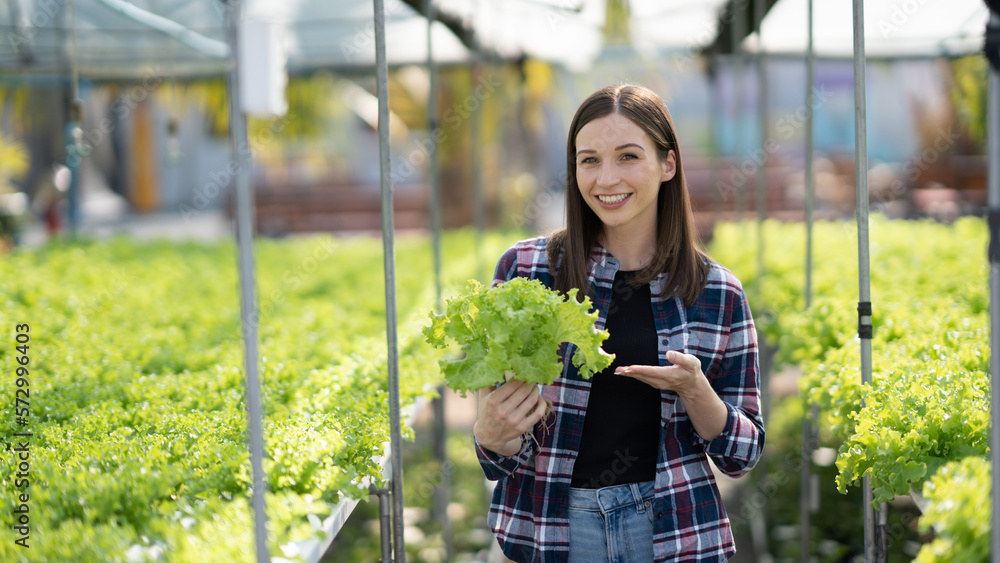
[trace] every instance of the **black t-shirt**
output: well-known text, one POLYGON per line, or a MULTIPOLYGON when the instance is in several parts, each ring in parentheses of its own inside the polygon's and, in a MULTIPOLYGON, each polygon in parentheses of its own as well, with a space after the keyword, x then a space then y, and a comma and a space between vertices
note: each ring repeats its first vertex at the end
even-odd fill
POLYGON ((641 381, 613 373, 618 366, 639 365, 659 365, 656 328, 653 318, 649 283, 635 286, 629 284, 637 272, 617 271, 605 327, 610 333, 603 346, 607 352, 617 354, 610 368, 594 375, 577 459, 573 469, 572 487, 595 488, 654 480, 660 434, 661 408, 661 392, 641 381))

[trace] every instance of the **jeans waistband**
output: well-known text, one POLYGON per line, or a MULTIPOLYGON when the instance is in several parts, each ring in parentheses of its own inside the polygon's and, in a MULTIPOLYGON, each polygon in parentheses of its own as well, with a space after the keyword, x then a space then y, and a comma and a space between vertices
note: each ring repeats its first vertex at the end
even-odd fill
POLYGON ((570 508, 606 512, 620 508, 632 506, 640 513, 644 512, 653 498, 655 489, 653 480, 647 482, 623 484, 596 489, 584 488, 570 488, 569 503, 570 508))

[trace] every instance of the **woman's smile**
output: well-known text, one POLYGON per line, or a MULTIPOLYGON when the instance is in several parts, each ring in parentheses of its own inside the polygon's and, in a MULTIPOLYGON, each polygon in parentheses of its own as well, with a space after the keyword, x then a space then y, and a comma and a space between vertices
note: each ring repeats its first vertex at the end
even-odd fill
POLYGON ((631 197, 631 194, 615 194, 613 195, 598 195, 597 197, 606 209, 615 209, 624 205, 626 200, 631 197))

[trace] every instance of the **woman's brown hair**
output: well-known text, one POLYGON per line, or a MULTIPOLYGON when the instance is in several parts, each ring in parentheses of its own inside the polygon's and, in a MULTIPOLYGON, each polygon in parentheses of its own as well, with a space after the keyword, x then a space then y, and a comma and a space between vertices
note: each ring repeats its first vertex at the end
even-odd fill
POLYGON ((697 248, 693 213, 683 171, 681 156, 671 115, 663 100, 651 90, 638 85, 620 84, 599 89, 582 103, 571 122, 567 144, 566 227, 551 236, 547 251, 549 265, 557 265, 554 288, 563 292, 579 287, 579 298, 590 293, 587 265, 602 229, 602 222, 584 201, 579 189, 576 176, 576 138, 581 128, 593 120, 617 113, 627 118, 646 132, 656 145, 659 159, 664 161, 673 150, 676 161, 676 172, 671 179, 661 183, 657 203, 657 244, 652 261, 634 277, 634 284, 649 283, 661 273, 666 273, 667 284, 664 290, 668 296, 680 297, 687 307, 693 305, 706 284, 709 266, 705 255, 697 248))

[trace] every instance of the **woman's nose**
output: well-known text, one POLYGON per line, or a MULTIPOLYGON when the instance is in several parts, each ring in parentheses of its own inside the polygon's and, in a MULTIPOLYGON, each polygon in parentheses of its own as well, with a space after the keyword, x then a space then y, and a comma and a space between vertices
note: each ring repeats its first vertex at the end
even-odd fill
POLYGON ((609 186, 617 184, 619 180, 619 176, 616 168, 614 164, 605 162, 601 164, 597 180, 598 185, 603 186, 609 186))

